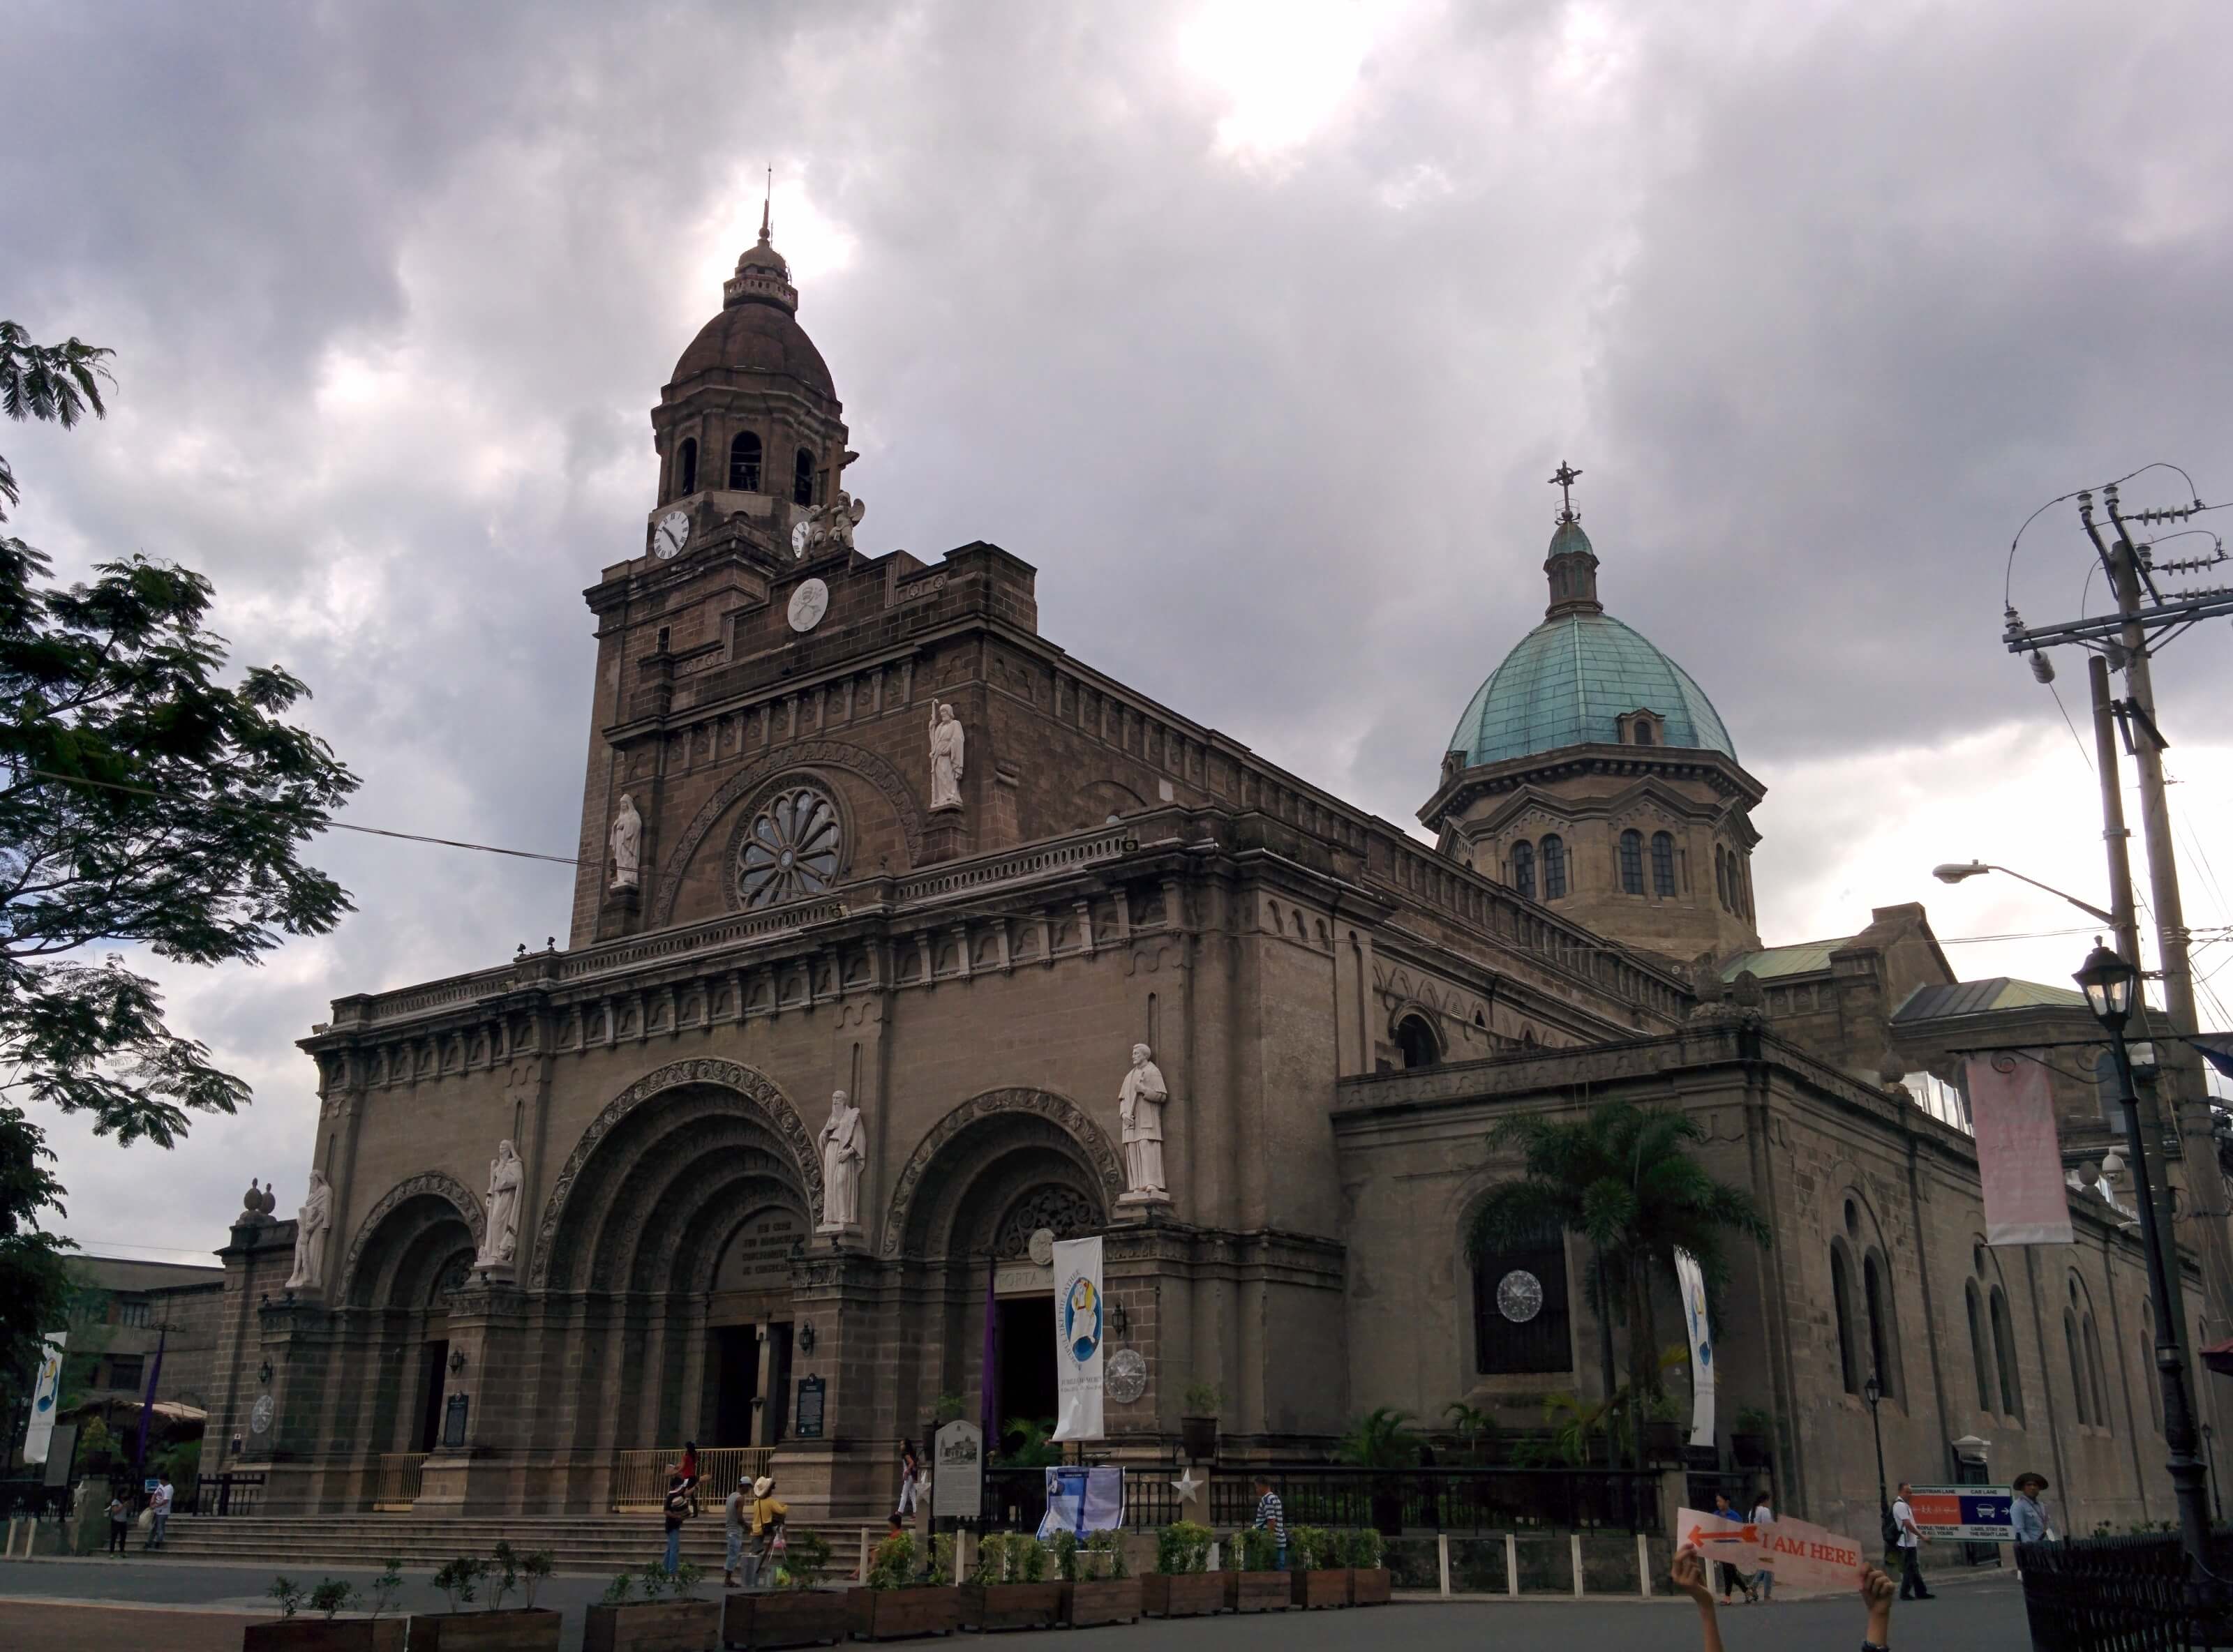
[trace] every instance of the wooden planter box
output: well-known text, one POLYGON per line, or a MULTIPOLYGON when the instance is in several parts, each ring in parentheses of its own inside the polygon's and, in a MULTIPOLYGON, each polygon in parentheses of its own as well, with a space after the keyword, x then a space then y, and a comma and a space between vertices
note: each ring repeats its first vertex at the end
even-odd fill
POLYGON ((685 1600, 615 1605, 591 1604, 587 1609, 582 1652, 715 1652, 721 1642, 722 1602, 685 1600))
POLYGON ((1062 1585, 1063 1597, 1061 1622, 1071 1629, 1137 1621, 1142 1612, 1142 1582, 1136 1577, 1084 1580, 1062 1585))
POLYGON ((1347 1607, 1351 1603, 1351 1574, 1347 1569, 1324 1569, 1291 1572, 1293 1604, 1306 1609, 1347 1607))
POLYGON ((411 1652, 557 1652, 563 1613, 548 1609, 413 1615, 410 1617, 408 1640, 411 1652))
POLYGON ((1353 1569, 1350 1574, 1351 1584, 1351 1603, 1357 1606, 1390 1604, 1392 1593, 1392 1573, 1387 1567, 1370 1569, 1353 1569))
POLYGON ((1227 1573, 1205 1572, 1174 1574, 1149 1573, 1141 1577, 1143 1611, 1145 1615, 1167 1617, 1214 1614, 1227 1608, 1227 1573))
POLYGON ((400 1616, 381 1618, 295 1618, 250 1623, 244 1629, 243 1652, 404 1652, 406 1619, 400 1616))
POLYGON ((1231 1571, 1217 1574, 1227 1581, 1227 1610, 1242 1613, 1287 1610, 1293 1602, 1293 1574, 1276 1571, 1231 1571))
POLYGON ((731 1593, 725 1597, 720 1634, 724 1646, 752 1649, 801 1647, 822 1643, 841 1643, 851 1638, 858 1616, 847 1590, 804 1590, 731 1593))
POLYGON ((960 1586, 960 1623, 967 1627, 985 1630, 1048 1628, 1062 1620, 1064 1585, 1058 1582, 967 1584, 960 1586))
POLYGON ((960 1591, 954 1586, 881 1590, 857 1588, 848 1591, 853 1605, 855 1629, 866 1639, 876 1640, 953 1632, 960 1626, 960 1591))

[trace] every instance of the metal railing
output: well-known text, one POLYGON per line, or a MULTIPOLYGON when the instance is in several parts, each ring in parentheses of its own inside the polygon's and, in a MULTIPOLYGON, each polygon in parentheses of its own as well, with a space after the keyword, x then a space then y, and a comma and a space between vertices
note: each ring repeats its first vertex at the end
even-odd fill
POLYGON ((190 1503, 181 1497, 176 1506, 197 1516, 251 1516, 259 1511, 267 1477, 264 1472, 230 1472, 199 1476, 190 1503))
POLYGON ((372 1506, 374 1512, 410 1512, 420 1493, 426 1453, 420 1452, 400 1454, 381 1454, 377 1460, 377 1475, 372 1506))
MULTIPOLYGON (((2177 1534, 2149 1534, 2015 1546, 2032 1642, 2036 1652, 2186 1652, 2187 1649, 2233 1645, 2233 1591, 2214 1579, 2196 1580, 2177 1534)), ((2211 1566, 2223 1577, 2233 1558, 2233 1543, 2223 1531, 2215 1534, 2211 1566)))
MULTIPOLYGON (((1443 1468, 1397 1470, 1318 1467, 1261 1470, 1280 1498, 1289 1525, 1372 1527, 1391 1536, 1403 1532, 1612 1530, 1657 1534, 1663 1530, 1659 1473, 1604 1469, 1443 1468)), ((1256 1512, 1255 1469, 1195 1470, 1203 1485, 1192 1499, 1182 1501, 1173 1483, 1182 1473, 1176 1465, 1125 1467, 1125 1529, 1149 1532, 1184 1519, 1226 1529, 1250 1524, 1256 1512)), ((1045 1513, 1045 1469, 995 1467, 985 1471, 985 1507, 991 1529, 1033 1530, 1045 1513)))
MULTIPOLYGON (((615 1453, 612 1478, 610 1506, 614 1512, 655 1512, 662 1508, 670 1474, 683 1455, 680 1446, 648 1450, 630 1450, 615 1453)), ((771 1472, 774 1447, 705 1447, 697 1453, 698 1489, 701 1506, 717 1506, 744 1477, 757 1478, 771 1472)))

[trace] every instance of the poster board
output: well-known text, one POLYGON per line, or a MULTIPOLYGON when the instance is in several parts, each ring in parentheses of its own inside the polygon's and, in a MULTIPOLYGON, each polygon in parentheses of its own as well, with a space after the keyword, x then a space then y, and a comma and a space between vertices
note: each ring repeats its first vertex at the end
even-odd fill
POLYGON ((931 1512, 934 1519, 977 1519, 982 1512, 984 1468, 983 1431, 980 1424, 957 1420, 941 1426, 934 1437, 931 1512))

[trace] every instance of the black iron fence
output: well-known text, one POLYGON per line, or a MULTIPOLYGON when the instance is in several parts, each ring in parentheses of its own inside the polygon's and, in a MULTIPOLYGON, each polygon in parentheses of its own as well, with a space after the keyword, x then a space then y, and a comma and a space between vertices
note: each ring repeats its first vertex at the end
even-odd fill
POLYGON ((267 1476, 264 1472, 231 1471, 199 1476, 190 1493, 182 1487, 177 1491, 175 1507, 179 1511, 199 1516, 250 1516, 259 1511, 267 1476))
MULTIPOLYGON (((2145 1535, 2015 1546, 2015 1564, 2021 1571, 2030 1631, 2034 1652, 2187 1652, 2188 1649, 2233 1646, 2233 1590, 2212 1579, 2197 1579, 2177 1535, 2145 1535)), ((2211 1565, 2219 1577, 2233 1576, 2233 1543, 2223 1532, 2217 1533, 2211 1565)))
MULTIPOLYGON (((1280 1498, 1288 1525, 1377 1529, 1385 1534, 1601 1529, 1654 1533, 1663 1532, 1660 1474, 1602 1469, 1447 1468, 1397 1470, 1314 1467, 1262 1470, 1280 1498)), ((1182 1519, 1227 1529, 1252 1523, 1258 1504, 1254 1470, 1195 1468, 1199 1488, 1184 1498, 1175 1484, 1182 1471, 1175 1465, 1126 1466, 1124 1523, 1127 1530, 1151 1531, 1182 1519)), ((985 1510, 990 1530, 1034 1530, 1045 1513, 1045 1469, 990 1468, 985 1476, 985 1510)))

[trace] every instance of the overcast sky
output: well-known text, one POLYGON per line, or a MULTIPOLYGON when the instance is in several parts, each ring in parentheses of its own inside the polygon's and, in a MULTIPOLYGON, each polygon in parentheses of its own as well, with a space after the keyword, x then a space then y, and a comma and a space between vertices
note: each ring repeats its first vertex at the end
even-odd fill
MULTIPOLYGON (((108 4, 10 7, 0 315, 115 348, 112 416, 76 432, 0 426, 26 497, 11 525, 69 569, 138 550, 207 572, 238 660, 282 661, 314 687, 309 718, 366 781, 350 819, 561 854, 574 842, 593 647, 582 589, 636 546, 656 483, 648 410, 753 231, 771 167, 776 231, 853 429, 863 550, 936 555, 981 537, 1038 565, 1042 631, 1079 656, 1389 819, 1410 823, 1470 692, 1540 615, 1554 465, 1572 459, 1607 603, 1699 678, 1768 790, 1755 884, 1770 940, 1851 933, 1876 905, 1925 899, 1942 937, 2063 930, 2083 918, 2008 879, 1942 888, 1929 866, 1978 855, 2103 899, 2095 781, 2054 699, 1998 646, 2010 537, 2041 502, 2162 459, 2184 465, 2205 499, 2233 498, 2227 422, 2233 12, 2216 5, 1329 3, 559 6, 108 4)), ((333 937, 290 946, 261 968, 166 972, 174 1018, 256 1085, 256 1106, 172 1151, 117 1148, 53 1119, 73 1234, 92 1249, 215 1247, 251 1173, 300 1202, 316 1114, 310 1065, 292 1046, 335 997, 492 964, 565 928, 569 868, 338 835, 318 847, 361 908, 333 937)), ((2158 668, 2193 925, 2233 920, 2209 860, 2233 792, 2222 625, 2178 642, 2158 668)), ((2104 602, 2067 506, 2030 529, 2014 563, 2015 602, 2035 622, 2104 602)), ((2070 935, 1949 948, 1963 972, 2066 979, 2090 941, 2070 935)), ((2181 501, 2179 478, 2158 470, 2127 488, 2134 503, 2181 501)), ((2083 730, 2085 673, 2071 657, 2057 686, 2083 730)))

